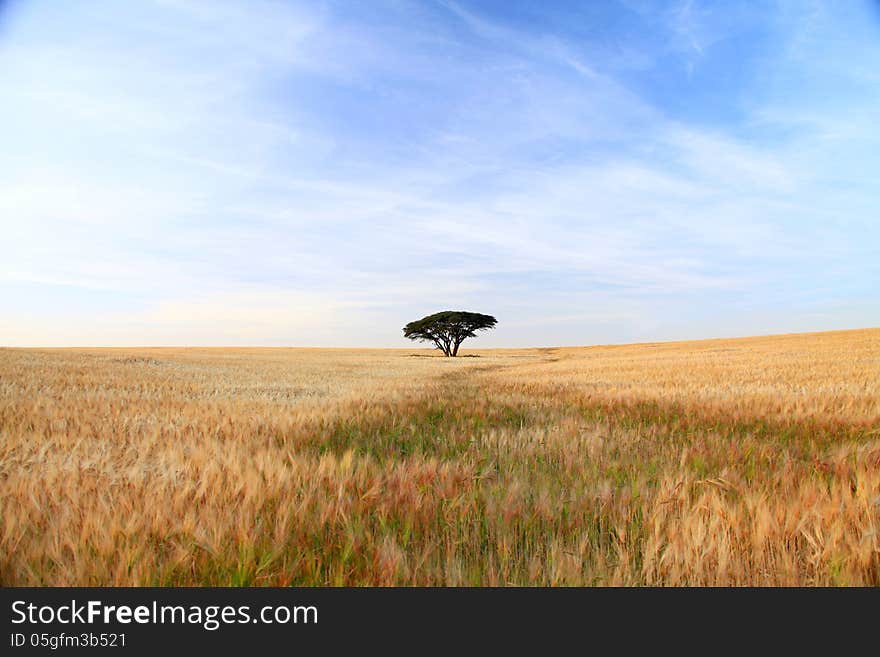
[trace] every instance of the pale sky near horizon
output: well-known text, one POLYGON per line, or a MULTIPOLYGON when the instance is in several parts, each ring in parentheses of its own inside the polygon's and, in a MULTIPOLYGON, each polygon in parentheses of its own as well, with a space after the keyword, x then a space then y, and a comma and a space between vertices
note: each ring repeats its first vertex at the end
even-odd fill
POLYGON ((493 314, 500 325, 465 347, 573 345, 714 337, 880 326, 880 8, 872 1, 729 2, 623 0, 603 2, 437 1, 305 2, 162 0, 0 1, 0 220, 5 242, 0 265, 0 346, 167 345, 408 346, 400 331, 404 323, 439 310, 460 309, 493 314))

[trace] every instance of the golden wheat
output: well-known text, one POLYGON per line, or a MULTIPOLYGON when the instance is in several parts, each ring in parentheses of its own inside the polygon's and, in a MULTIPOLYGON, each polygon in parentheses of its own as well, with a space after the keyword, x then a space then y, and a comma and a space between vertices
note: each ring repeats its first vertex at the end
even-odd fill
POLYGON ((445 359, 420 350, 187 349, 0 350, 0 585, 880 585, 880 329, 727 340, 582 348, 470 351, 479 358, 445 359))

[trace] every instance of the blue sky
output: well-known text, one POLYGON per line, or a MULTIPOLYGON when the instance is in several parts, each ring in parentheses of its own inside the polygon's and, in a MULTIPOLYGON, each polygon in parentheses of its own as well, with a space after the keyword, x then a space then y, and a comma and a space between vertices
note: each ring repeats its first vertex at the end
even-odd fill
POLYGON ((22 0, 5 3, 0 20, 0 215, 5 245, 0 263, 0 345, 198 345, 403 346, 402 324, 441 309, 464 309, 495 314, 500 326, 472 346, 565 346, 880 326, 880 9, 870 2, 536 2, 486 1, 295 2, 22 0))

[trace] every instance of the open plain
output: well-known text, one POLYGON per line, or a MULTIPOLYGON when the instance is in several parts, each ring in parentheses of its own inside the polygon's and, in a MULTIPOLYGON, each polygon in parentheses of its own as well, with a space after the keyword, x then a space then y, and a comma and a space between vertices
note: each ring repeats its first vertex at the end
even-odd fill
POLYGON ((437 351, 258 348, 1 349, 0 359, 0 585, 880 585, 880 328, 854 331, 639 345, 500 350, 464 350, 465 358, 443 358, 437 351))

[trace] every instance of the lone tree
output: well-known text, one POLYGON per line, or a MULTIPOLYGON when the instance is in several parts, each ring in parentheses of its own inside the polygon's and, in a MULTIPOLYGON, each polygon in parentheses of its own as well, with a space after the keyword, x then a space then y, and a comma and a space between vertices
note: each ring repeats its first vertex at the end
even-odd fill
POLYGON ((408 339, 434 343, 447 357, 457 356, 460 345, 467 338, 476 337, 476 331, 493 329, 498 321, 490 315, 461 311, 443 311, 409 323, 403 328, 404 336, 408 339))

